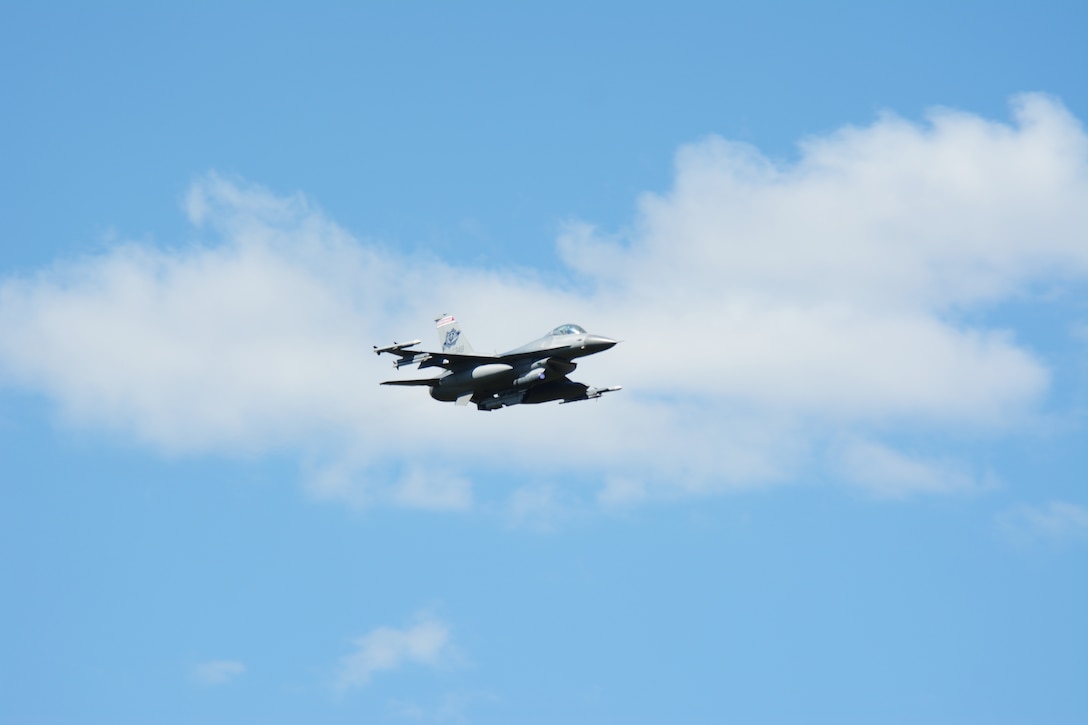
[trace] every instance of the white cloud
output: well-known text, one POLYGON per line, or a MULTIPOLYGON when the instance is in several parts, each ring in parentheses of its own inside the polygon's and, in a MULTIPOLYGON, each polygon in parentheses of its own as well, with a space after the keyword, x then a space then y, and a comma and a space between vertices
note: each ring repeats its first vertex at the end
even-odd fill
POLYGON ((602 487, 599 492, 597 498, 600 503, 612 507, 623 507, 642 502, 648 497, 648 492, 644 481, 623 477, 606 477, 602 487))
POLYGON ((354 642, 354 651, 340 659, 334 683, 335 688, 342 691, 366 685, 375 673, 395 670, 407 665, 438 665, 451 654, 450 634, 446 624, 432 618, 424 618, 414 625, 405 629, 382 627, 373 630, 354 642))
POLYGON ((1043 540, 1054 542, 1080 538, 1088 538, 1088 507, 1061 501, 1052 501, 1039 506, 1020 504, 997 515, 996 520, 1000 529, 1013 540, 1023 542, 1043 540))
POLYGON ((458 476, 447 476, 414 468, 406 474, 392 490, 392 499, 395 503, 411 508, 427 508, 439 510, 464 510, 469 508, 472 502, 471 483, 465 478, 458 476))
POLYGON ((243 663, 231 660, 216 660, 198 664, 193 670, 193 678, 198 682, 205 685, 220 685, 228 683, 245 673, 246 668, 243 663))
MULTIPOLYGON (((1008 431, 1034 413, 1051 380, 1044 361, 1017 341, 1016 332, 984 326, 985 307, 1054 283, 1083 285, 1088 275, 1088 139, 1078 122, 1054 99, 1033 94, 1015 99, 1011 125, 948 110, 933 111, 924 125, 886 115, 871 124, 804 141, 795 164, 775 164, 750 147, 714 137, 679 150, 673 189, 643 197, 629 235, 608 237, 583 224, 571 224, 559 241, 560 254, 579 285, 550 287, 529 272, 453 266, 431 258, 410 257, 351 236, 300 195, 286 197, 212 174, 191 186, 185 208, 202 241, 161 250, 128 243, 95 258, 71 260, 33 276, 0 281, 0 376, 51 397, 71 424, 114 428, 168 452, 258 453, 287 446, 306 459, 315 496, 362 502, 462 511, 479 500, 471 486, 477 471, 534 470, 539 478, 585 476, 605 483, 599 499, 607 504, 781 481, 822 460, 827 441, 873 439, 875 431, 900 427, 1008 431), (396 373, 371 353, 370 344, 427 335, 434 313, 456 311, 479 349, 511 348, 565 320, 625 340, 619 348, 582 363, 575 379, 626 388, 598 402, 483 413, 435 403, 421 390, 378 387, 396 373)), ((832 442, 831 459, 855 481, 883 469, 886 490, 960 491, 962 467, 939 454, 912 464, 880 443, 843 453, 832 442)))

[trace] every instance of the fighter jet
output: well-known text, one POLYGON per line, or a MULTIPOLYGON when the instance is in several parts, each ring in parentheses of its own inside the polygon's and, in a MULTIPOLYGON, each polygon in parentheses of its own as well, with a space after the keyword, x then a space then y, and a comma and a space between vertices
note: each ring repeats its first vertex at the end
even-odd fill
POLYGON ((417 364, 418 368, 441 367, 445 372, 431 378, 384 381, 381 385, 402 386, 427 386, 433 399, 459 405, 476 404, 478 410, 489 411, 518 404, 534 404, 557 400, 566 403, 598 398, 605 393, 620 390, 620 386, 599 388, 572 381, 566 376, 577 368, 574 359, 607 350, 617 344, 617 340, 587 333, 582 327, 572 324, 560 325, 543 337, 500 355, 479 354, 474 351, 452 315, 444 315, 435 319, 442 352, 428 352, 411 349, 421 344, 421 340, 373 348, 376 354, 395 355, 394 368, 417 364))

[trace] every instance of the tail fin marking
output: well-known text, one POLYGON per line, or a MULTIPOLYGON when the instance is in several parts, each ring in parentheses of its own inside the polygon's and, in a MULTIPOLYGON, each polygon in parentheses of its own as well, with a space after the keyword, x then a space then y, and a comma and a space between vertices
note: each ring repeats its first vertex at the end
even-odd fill
POLYGON ((459 324, 452 315, 445 314, 435 319, 442 353, 447 353, 465 355, 473 355, 474 351, 466 336, 462 332, 459 324))

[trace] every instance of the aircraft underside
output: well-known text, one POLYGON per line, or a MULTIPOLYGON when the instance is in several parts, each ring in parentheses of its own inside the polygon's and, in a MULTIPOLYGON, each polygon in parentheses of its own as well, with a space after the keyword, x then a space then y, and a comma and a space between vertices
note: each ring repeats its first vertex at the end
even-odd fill
POLYGON ((519 404, 535 404, 554 401, 573 402, 599 396, 600 392, 591 395, 589 386, 567 379, 565 375, 577 368, 574 362, 558 359, 539 360, 521 371, 507 365, 499 364, 481 365, 467 370, 454 372, 438 379, 430 391, 431 396, 437 400, 461 404, 474 403, 478 409, 488 411, 519 404))
POLYGON ((493 410, 520 404, 536 404, 560 400, 564 402, 573 402, 599 396, 599 392, 595 395, 586 394, 591 389, 584 384, 567 380, 563 381, 539 382, 531 387, 479 390, 462 392, 459 396, 439 386, 431 387, 431 396, 436 399, 448 402, 473 402, 479 410, 493 410))

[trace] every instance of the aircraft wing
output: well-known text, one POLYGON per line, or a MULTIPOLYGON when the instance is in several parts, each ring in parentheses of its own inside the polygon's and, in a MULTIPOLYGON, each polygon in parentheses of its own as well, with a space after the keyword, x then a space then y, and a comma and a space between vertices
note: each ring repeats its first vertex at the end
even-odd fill
POLYGON ((424 353, 422 359, 405 362, 397 361, 397 367, 417 361, 419 369, 431 367, 439 367, 450 370, 477 366, 483 364, 493 363, 505 359, 495 356, 490 356, 441 353, 424 353))

